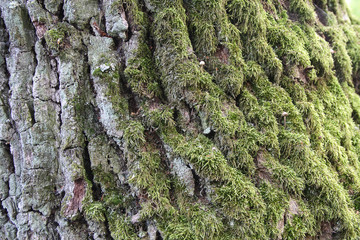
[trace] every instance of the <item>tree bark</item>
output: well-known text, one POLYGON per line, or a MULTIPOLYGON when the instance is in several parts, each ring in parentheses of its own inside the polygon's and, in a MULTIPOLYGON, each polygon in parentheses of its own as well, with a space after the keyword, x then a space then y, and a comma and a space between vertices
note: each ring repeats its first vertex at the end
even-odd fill
POLYGON ((358 20, 352 18, 342 0, 79 0, 0 0, 0 239, 220 239, 360 239, 360 129, 360 83, 360 29, 358 20))

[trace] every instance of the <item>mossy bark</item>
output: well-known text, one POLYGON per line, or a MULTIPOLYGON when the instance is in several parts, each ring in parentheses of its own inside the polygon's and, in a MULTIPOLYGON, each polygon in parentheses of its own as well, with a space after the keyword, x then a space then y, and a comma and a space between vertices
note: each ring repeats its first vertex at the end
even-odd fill
POLYGON ((81 0, 0 0, 0 239, 230 239, 360 239, 360 163, 360 24, 349 13, 344 0, 81 0))

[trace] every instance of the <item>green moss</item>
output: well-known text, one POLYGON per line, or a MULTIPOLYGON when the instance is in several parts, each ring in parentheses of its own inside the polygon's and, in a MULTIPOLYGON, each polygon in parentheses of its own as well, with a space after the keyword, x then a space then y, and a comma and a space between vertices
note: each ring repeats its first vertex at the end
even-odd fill
POLYGON ((310 57, 312 65, 315 67, 317 75, 320 77, 327 76, 331 74, 334 67, 334 64, 329 44, 317 33, 315 32, 314 28, 309 27, 305 27, 303 31, 304 35, 302 33, 301 35, 306 38, 305 41, 305 45, 310 57))
POLYGON ((173 127, 175 126, 175 122, 173 118, 174 113, 173 110, 174 109, 166 108, 163 109, 161 108, 157 109, 150 110, 152 109, 147 109, 148 115, 147 114, 148 119, 147 123, 149 123, 149 127, 161 127, 159 128, 173 127))
POLYGON ((209 177, 214 180, 224 178, 227 173, 227 169, 226 161, 221 153, 216 147, 212 146, 210 141, 205 137, 203 135, 199 135, 197 138, 192 141, 187 141, 183 139, 184 144, 179 145, 177 142, 177 148, 173 150, 178 153, 185 156, 188 159, 196 166, 196 169, 205 176, 209 177))
POLYGON ((264 236, 265 229, 262 226, 261 217, 264 211, 262 199, 258 195, 257 191, 249 180, 236 170, 227 165, 226 161, 219 150, 210 144, 209 140, 200 135, 195 139, 184 141, 178 136, 176 137, 168 135, 169 138, 164 140, 170 144, 178 147, 174 151, 188 160, 193 164, 197 172, 202 176, 209 178, 213 181, 219 180, 226 181, 221 185, 215 187, 215 200, 226 216, 230 219, 234 219, 242 223, 236 227, 238 236, 264 236), (243 201, 244 197, 248 200, 243 201), (179 143, 184 143, 188 143, 179 145, 179 143))
MULTIPOLYGON (((358 236, 359 218, 354 210, 359 207, 359 165, 358 161, 360 134, 355 125, 359 123, 360 102, 351 84, 353 76, 358 72, 357 48, 356 43, 357 29, 343 25, 331 11, 336 8, 341 11, 342 2, 316 1, 328 14, 328 27, 320 26, 316 19, 312 1, 291 1, 288 9, 275 1, 164 1, 154 0, 148 2, 152 16, 145 28, 139 28, 139 46, 124 72, 125 79, 138 101, 140 114, 127 118, 124 133, 124 151, 128 164, 130 185, 136 189, 140 202, 141 220, 155 220, 165 239, 299 239, 320 235, 322 222, 337 222, 345 238, 353 239, 358 236), (208 196, 184 196, 185 189, 169 171, 166 164, 174 157, 181 157, 206 184, 208 196), (153 133, 165 146, 169 159, 165 159, 160 147, 152 141, 153 133), (278 226, 284 220, 284 233, 278 226), (205 61, 205 67, 198 64, 201 60, 205 61), (297 210, 291 209, 290 204, 296 205, 297 210), (149 44, 149 39, 154 40, 154 46, 149 44), (151 31, 145 30, 151 25, 151 31)), ((122 215, 114 231, 121 228, 128 239, 137 231, 122 215)), ((141 5, 137 1, 121 2, 131 14, 141 16, 141 5)), ((122 195, 113 193, 105 196, 107 206, 123 204, 122 195)), ((98 69, 93 72, 108 82, 117 77, 103 75, 98 69)))
POLYGON ((266 225, 267 236, 272 239, 275 239, 282 235, 281 230, 278 226, 284 220, 284 216, 286 212, 286 209, 288 205, 289 197, 280 190, 276 188, 269 183, 265 181, 261 185, 259 189, 262 196, 265 202, 266 208, 266 213, 264 217, 266 225))
POLYGON ((290 3, 290 11, 294 13, 298 14, 299 19, 301 23, 306 23, 313 24, 315 21, 315 12, 313 8, 309 5, 307 1, 303 0, 291 0, 290 3))
POLYGON ((130 220, 123 216, 119 215, 115 213, 113 213, 109 215, 109 229, 111 233, 111 237, 115 239, 116 240, 134 240, 139 239, 139 238, 135 232, 135 230, 132 226, 130 222, 130 220))
POLYGON ((144 132, 144 128, 141 124, 140 122, 135 121, 131 121, 128 123, 128 127, 125 129, 124 134, 124 138, 127 144, 127 147, 131 150, 140 149, 141 147, 145 142, 144 132))
POLYGON ((357 95, 354 89, 350 87, 346 84, 343 85, 344 91, 347 95, 347 99, 348 98, 351 105, 352 111, 352 117, 354 121, 357 125, 360 125, 360 99, 359 95, 357 95))
POLYGON ((277 161, 269 154, 265 153, 263 157, 267 160, 264 164, 264 168, 265 166, 271 174, 273 180, 277 182, 285 191, 286 192, 296 196, 301 196, 305 186, 304 180, 300 177, 298 175, 291 167, 284 165, 283 165, 277 161))
POLYGON ((228 94, 235 98, 240 92, 241 87, 244 80, 243 74, 240 68, 246 68, 245 63, 242 56, 242 52, 240 48, 241 42, 240 32, 229 20, 226 15, 225 1, 216 2, 208 1, 196 1, 186 5, 186 7, 189 12, 189 26, 190 38, 196 54, 200 59, 205 60, 205 68, 212 76, 217 85, 228 94))
MULTIPOLYGON (((173 218, 168 221, 163 223, 162 229, 166 239, 171 239, 175 240, 180 239, 197 240, 204 239, 217 239, 221 238, 221 234, 224 230, 224 226, 214 209, 205 208, 199 204, 190 204, 185 201, 180 204, 179 215, 173 218)), ((179 198, 179 203, 181 200, 179 198)))
POLYGON ((171 214, 174 210, 170 203, 169 197, 170 181, 162 166, 158 150, 151 144, 145 144, 144 127, 140 122, 134 121, 130 121, 124 133, 124 138, 126 142, 126 150, 129 163, 129 167, 131 171, 131 175, 129 178, 129 182, 138 188, 146 192, 146 197, 147 201, 143 202, 142 207, 143 207, 142 214, 143 217, 149 217, 154 215, 171 214))
POLYGON ((294 102, 307 102, 307 95, 305 90, 301 82, 295 81, 292 79, 286 76, 283 76, 281 79, 280 84, 282 88, 286 91, 294 102))
POLYGON ((130 60, 129 61, 128 66, 124 71, 126 79, 128 79, 128 83, 130 84, 131 88, 134 92, 139 94, 148 96, 150 98, 155 97, 153 96, 161 97, 161 90, 159 84, 155 81, 156 77, 152 60, 150 56, 151 56, 150 50, 147 45, 143 44, 137 50, 136 57, 130 60))
POLYGON ((344 33, 341 29, 342 28, 332 27, 333 28, 328 28, 325 33, 330 39, 332 45, 334 61, 337 76, 340 81, 344 81, 351 85, 352 85, 352 66, 351 59, 346 50, 346 42, 348 41, 345 34, 344 33))
MULTIPOLYGON (((247 179, 234 169, 229 169, 230 173, 227 176, 228 181, 224 184, 215 189, 216 199, 215 201, 218 202, 225 214, 234 219, 244 221, 260 221, 260 219, 264 213, 264 204, 256 189, 253 186, 247 179), (247 201, 243 201, 243 196, 245 195, 249 196, 247 201), (251 219, 247 218, 251 217, 251 219)), ((258 226, 260 232, 261 230, 261 222, 258 226)))
POLYGON ((205 20, 199 16, 199 13, 194 12, 196 13, 192 13, 191 18, 189 29, 193 34, 194 43, 193 41, 194 50, 199 53, 203 57, 213 55, 217 49, 218 41, 216 37, 215 27, 209 22, 205 20))
MULTIPOLYGON (((282 23, 276 22, 273 20, 271 25, 267 28, 267 37, 268 41, 272 46, 278 56, 283 59, 283 63, 286 65, 293 65, 302 66, 305 68, 311 65, 308 53, 305 49, 305 43, 298 39, 302 39, 296 34, 297 26, 291 26, 296 30, 289 29, 289 22, 284 22, 284 26, 282 23)), ((297 0, 293 2, 298 2, 297 0)))
POLYGON ((302 239, 306 237, 307 233, 307 229, 305 224, 304 223, 304 218, 299 216, 294 216, 288 224, 287 223, 285 227, 285 231, 284 235, 286 239, 302 239))
MULTIPOLYGON (((239 106, 243 111, 245 115, 248 122, 254 124, 259 131, 263 134, 259 142, 264 146, 268 148, 274 149, 275 151, 279 148, 277 139, 278 129, 278 125, 275 117, 271 113, 270 105, 266 106, 267 105, 260 106, 255 96, 252 95, 248 90, 244 89, 241 94, 239 100, 239 106)), ((249 145, 250 141, 247 141, 247 145, 249 145)), ((245 142, 242 143, 245 145, 245 142)))
POLYGON ((231 166, 241 170, 252 177, 255 174, 256 168, 253 157, 254 151, 255 153, 259 149, 258 145, 260 136, 258 132, 253 128, 249 127, 248 129, 244 128, 244 132, 241 134, 246 137, 238 140, 228 140, 230 146, 231 143, 232 148, 227 150, 227 154, 226 157, 228 161, 231 166), (245 136, 245 132, 247 133, 245 136))
POLYGON ((63 46, 67 31, 68 31, 65 25, 58 25, 53 28, 47 31, 45 35, 45 39, 47 43, 47 44, 52 50, 59 51, 63 46))
POLYGON ((147 23, 146 16, 142 10, 141 12, 141 6, 138 0, 116 0, 118 1, 114 1, 112 7, 115 9, 120 9, 118 8, 126 9, 131 15, 133 22, 138 30, 142 30, 146 29, 147 23))
POLYGON ((94 221, 99 222, 105 222, 106 218, 105 217, 105 208, 102 203, 98 202, 93 202, 85 207, 85 213, 87 217, 94 221))
POLYGON ((357 79, 360 75, 360 59, 359 54, 360 48, 358 40, 359 38, 359 29, 356 29, 356 27, 348 25, 344 25, 342 28, 347 39, 346 44, 346 49, 349 56, 351 60, 352 66, 352 79, 357 79))
MULTIPOLYGON (((227 8, 230 15, 230 19, 235 25, 241 33, 242 41, 245 42, 244 47, 244 55, 247 56, 247 60, 257 61, 274 80, 278 81, 281 75, 283 68, 281 61, 276 55, 274 51, 270 46, 266 39, 267 33, 267 28, 269 24, 266 14, 261 4, 257 1, 252 1, 252 2, 240 0, 234 0, 227 3, 227 8), (249 39, 253 39, 250 42, 249 39)), ((251 69, 247 70, 251 72, 251 69)))
POLYGON ((230 14, 230 17, 235 25, 238 26, 241 33, 246 34, 251 37, 252 36, 266 35, 266 21, 267 21, 265 12, 262 7, 260 3, 257 1, 233 0, 228 3, 227 8, 230 14))
POLYGON ((128 101, 122 93, 121 87, 119 83, 120 81, 119 66, 102 56, 100 62, 103 62, 103 65, 107 66, 109 70, 101 70, 101 67, 94 69, 92 73, 93 76, 99 78, 101 83, 107 86, 106 96, 108 96, 111 102, 116 113, 125 116, 128 114, 128 101))

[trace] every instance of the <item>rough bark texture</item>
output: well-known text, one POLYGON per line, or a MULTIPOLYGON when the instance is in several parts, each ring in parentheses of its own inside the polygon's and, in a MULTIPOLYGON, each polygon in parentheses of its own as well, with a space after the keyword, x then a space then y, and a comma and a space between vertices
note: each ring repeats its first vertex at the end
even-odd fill
POLYGON ((357 94, 360 90, 360 28, 357 21, 349 16, 343 0, 16 0, 0 0, 0 239, 150 239, 360 239, 360 233, 360 99, 357 94))

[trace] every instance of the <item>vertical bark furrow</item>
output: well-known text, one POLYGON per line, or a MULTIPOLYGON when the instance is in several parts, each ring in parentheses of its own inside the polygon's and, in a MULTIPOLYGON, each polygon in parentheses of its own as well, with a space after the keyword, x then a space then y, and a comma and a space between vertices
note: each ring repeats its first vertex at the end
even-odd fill
POLYGON ((14 178, 15 174, 14 173, 14 165, 11 153, 9 144, 4 143, 2 142, 0 146, 1 158, 2 159, 0 167, 1 177, 0 181, 1 191, 0 195, 1 203, 1 223, 2 221, 1 233, 4 237, 2 238, 16 238, 17 230, 15 224, 11 221, 9 213, 6 207, 6 203, 9 200, 6 200, 14 194, 13 191, 14 183, 15 185, 14 178), (3 203, 4 199, 6 201, 3 203))
POLYGON ((10 189, 10 183, 14 187, 14 170, 15 172, 13 158, 10 149, 10 141, 14 132, 12 128, 10 119, 9 118, 10 114, 9 99, 9 87, 8 83, 9 79, 9 75, 6 64, 6 55, 8 54, 9 38, 7 32, 6 27, 2 18, 0 18, 0 89, 0 152, 1 157, 0 172, 0 178, 1 220, 1 226, 0 234, 2 238, 15 238, 17 230, 15 224, 10 219, 6 208, 6 204, 1 202, 8 198, 10 193, 13 194, 13 189, 10 189))
POLYGON ((92 197, 93 201, 98 201, 100 200, 102 195, 102 191, 99 185, 94 182, 94 174, 92 170, 91 161, 88 147, 89 143, 86 139, 85 143, 83 156, 84 162, 84 168, 86 173, 86 177, 90 182, 91 183, 92 197))
POLYGON ((0 211, 1 211, 0 215, 0 219, 2 226, 0 233, 0 236, 4 239, 16 239, 17 230, 15 224, 11 222, 10 218, 9 220, 7 209, 2 206, 2 203, 0 206, 0 211))

